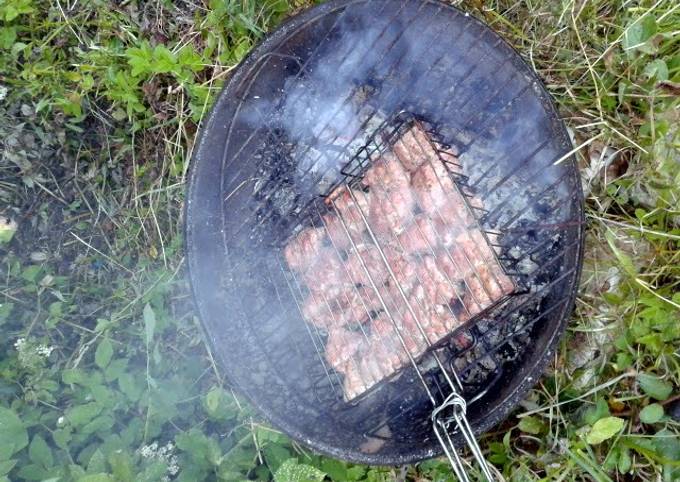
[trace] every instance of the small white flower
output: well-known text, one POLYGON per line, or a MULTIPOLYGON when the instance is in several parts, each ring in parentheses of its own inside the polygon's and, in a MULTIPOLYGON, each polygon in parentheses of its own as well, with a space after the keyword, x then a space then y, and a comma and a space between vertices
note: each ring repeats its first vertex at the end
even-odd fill
POLYGON ((139 451, 142 457, 145 458, 153 458, 157 457, 158 446, 157 442, 153 442, 152 444, 142 446, 139 451))
POLYGON ((21 352, 25 343, 25 338, 20 338, 16 340, 14 346, 17 351, 21 352))
POLYGON ((64 416, 60 416, 57 420, 57 425, 61 426, 62 425, 65 423, 65 418, 64 416))
POLYGON ((49 347, 43 344, 42 344, 36 347, 36 353, 41 356, 48 358, 51 354, 54 351, 55 347, 49 347))
POLYGON ((6 97, 8 92, 8 88, 6 86, 2 85, 0 85, 0 101, 4 100, 6 97))
POLYGON ((172 456, 169 462, 168 469, 168 473, 173 476, 175 476, 179 471, 178 459, 176 456, 172 456))
POLYGON ((178 457, 172 453, 175 449, 174 443, 170 442, 163 446, 159 446, 158 442, 154 442, 148 445, 144 445, 138 449, 138 453, 145 459, 152 459, 165 462, 167 465, 167 475, 163 476, 162 480, 166 481, 170 481, 172 476, 173 477, 178 474, 180 469, 178 457))

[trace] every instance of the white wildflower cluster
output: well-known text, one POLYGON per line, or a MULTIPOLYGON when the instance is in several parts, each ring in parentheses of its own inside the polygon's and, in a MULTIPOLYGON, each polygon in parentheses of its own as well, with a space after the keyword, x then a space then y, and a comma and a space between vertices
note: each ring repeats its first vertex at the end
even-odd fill
POLYGON ((54 350, 55 348, 56 347, 48 346, 42 344, 37 346, 35 350, 37 354, 46 358, 48 358, 54 350))
POLYGON ((15 341, 14 346, 18 353, 20 362, 24 367, 35 366, 44 360, 50 357, 55 348, 44 344, 36 344, 28 342, 25 338, 19 338, 15 341))
POLYGON ((2 85, 0 85, 0 101, 4 100, 6 97, 8 93, 8 89, 6 86, 2 85))
POLYGON ((166 482, 170 480, 170 476, 175 476, 179 471, 178 457, 173 453, 175 448, 174 444, 171 441, 162 447, 155 441, 148 445, 144 445, 138 449, 138 453, 144 458, 156 461, 164 461, 167 465, 167 472, 169 475, 164 476, 162 480, 166 482))

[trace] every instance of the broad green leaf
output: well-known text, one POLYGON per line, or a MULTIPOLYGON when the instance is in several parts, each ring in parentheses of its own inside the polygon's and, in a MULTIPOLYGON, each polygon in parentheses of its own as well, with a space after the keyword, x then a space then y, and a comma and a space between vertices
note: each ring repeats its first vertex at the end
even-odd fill
POLYGON ((76 368, 74 369, 64 369, 62 372, 62 381, 67 384, 84 384, 86 380, 86 373, 80 369, 76 368))
POLYGON ((98 415, 101 410, 100 404, 92 403, 82 405, 78 405, 67 410, 66 413, 66 418, 76 427, 85 425, 98 415))
POLYGON ((598 398, 596 404, 587 408, 584 414, 584 422, 588 425, 592 426, 600 419, 606 417, 610 415, 609 407, 606 401, 602 398, 598 398))
POLYGON ((132 459, 128 453, 121 450, 116 450, 109 457, 109 463, 114 476, 117 481, 124 482, 134 482, 135 478, 132 459))
POLYGON ((0 28, 0 49, 5 49, 9 50, 15 42, 17 37, 16 27, 12 26, 9 26, 0 28))
POLYGON ((631 470, 632 462, 629 451, 626 447, 620 452, 617 469, 622 474, 628 473, 631 470))
POLYGON ((87 473, 100 473, 106 471, 106 460, 104 455, 98 447, 92 454, 87 464, 87 473))
POLYGON ((10 458, 14 453, 14 449, 13 445, 5 445, 4 446, 0 445, 0 460, 2 461, 7 460, 11 459, 10 458))
POLYGON ((153 339, 156 324, 156 320, 155 313, 152 307, 147 303, 144 307, 143 312, 143 316, 145 331, 145 340, 147 345, 150 344, 153 339))
POLYGON ((0 325, 4 324, 5 322, 9 317, 13 309, 14 305, 13 303, 5 302, 4 303, 0 303, 0 325))
POLYGON ((322 481, 326 475, 322 471, 314 467, 307 465, 298 463, 297 459, 292 458, 284 462, 275 473, 274 478, 276 482, 305 482, 322 481))
POLYGON ((364 477, 366 470, 366 468, 362 466, 358 465, 347 469, 347 474, 348 480, 352 481, 356 481, 361 480, 363 476, 364 477))
POLYGON ((151 66, 154 73, 168 73, 174 71, 177 66, 177 58, 166 46, 158 44, 154 49, 153 54, 153 60, 151 66))
MULTIPOLYGON (((292 456, 291 451, 284 446, 273 443, 268 443, 262 450, 268 465, 272 472, 276 472, 281 465, 292 456)), ((344 480, 343 478, 336 475, 332 475, 330 471, 326 471, 326 467, 324 465, 323 470, 327 472, 332 478, 339 480, 344 480)))
POLYGON ((652 398, 662 401, 667 399, 672 392, 673 386, 671 383, 664 381, 653 375, 645 373, 640 373, 638 376, 638 383, 643 391, 652 398))
POLYGON ((657 422, 663 417, 664 413, 663 406, 657 403, 653 403, 643 408, 640 413, 640 420, 644 423, 648 424, 652 424, 657 422))
POLYGON ((20 479, 34 481, 42 481, 50 477, 51 473, 41 466, 37 464, 23 464, 19 469, 17 474, 20 479))
POLYGON ((77 479, 77 482, 113 482, 114 478, 110 475, 105 473, 98 473, 86 475, 77 479))
POLYGON ((151 64, 153 57, 153 51, 148 43, 149 42, 142 42, 140 46, 127 49, 125 54, 128 59, 128 63, 132 68, 131 75, 136 77, 143 73, 150 72, 151 64))
POLYGON ((186 45, 179 53, 178 60, 182 67, 188 68, 193 72, 198 72, 202 70, 205 66, 206 62, 202 58, 194 49, 191 45, 186 45))
POLYGON ((591 429, 586 438, 587 442, 592 445, 598 444, 613 437, 620 432, 626 422, 622 419, 617 417, 605 417, 596 422, 591 429))
POLYGON ((122 373, 118 379, 118 385, 121 391, 132 401, 137 401, 142 394, 144 388, 141 384, 132 374, 128 373, 122 373))
POLYGON ((135 482, 149 482, 164 481, 163 477, 167 471, 167 464, 163 460, 158 460, 146 467, 146 469, 141 473, 137 475, 135 482))
POLYGON ((24 448, 28 443, 28 435, 25 427, 23 423, 14 411, 0 406, 0 445, 5 446, 12 446, 13 454, 24 448))
POLYGON ((43 438, 39 435, 35 435, 32 440, 29 446, 29 457, 32 462, 45 468, 50 468, 53 464, 53 458, 51 450, 43 438))
POLYGON ((661 456, 669 461, 675 461, 675 466, 680 468, 680 438, 673 432, 667 429, 663 429, 656 433, 655 436, 651 441, 657 453, 661 456))
POLYGON ((536 417, 531 416, 527 416, 520 419, 518 426, 519 429, 523 432, 535 435, 540 434, 544 426, 541 420, 536 417))
POLYGON ((58 429, 52 432, 52 437, 56 446, 67 451, 69 442, 71 441, 72 437, 70 430, 64 429, 58 429))
POLYGON ((108 337, 105 337, 99 344, 96 350, 95 355, 95 363, 102 369, 106 368, 111 360, 113 353, 113 349, 112 344, 108 337))
POLYGON ((214 387, 207 393, 205 401, 208 414, 212 416, 216 414, 218 410, 223 397, 223 390, 219 387, 214 387))
POLYGON ((16 464, 18 461, 13 459, 13 460, 0 461, 0 476, 4 476, 8 474, 16 464))
POLYGON ((661 59, 657 59, 647 64, 643 72, 650 79, 654 78, 659 81, 663 81, 668 80, 669 70, 665 62, 661 59))
POLYGON ((42 267, 38 265, 31 265, 24 269, 21 276, 25 281, 30 282, 36 282, 39 278, 42 273, 42 267))
POLYGON ((623 46, 624 50, 630 50, 636 48, 641 48, 646 41, 656 33, 657 29, 656 18, 651 14, 647 14, 641 19, 637 20, 632 24, 627 27, 623 42, 623 46))
POLYGON ((331 479, 336 480, 348 480, 346 464, 340 461, 335 459, 328 458, 323 460, 321 466, 323 470, 331 479))

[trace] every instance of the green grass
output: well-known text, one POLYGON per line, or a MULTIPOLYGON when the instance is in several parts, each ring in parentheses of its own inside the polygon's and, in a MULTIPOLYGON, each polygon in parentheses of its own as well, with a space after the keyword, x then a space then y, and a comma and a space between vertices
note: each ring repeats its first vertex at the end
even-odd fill
MULTIPOLYGON (((342 463, 314 455, 266 425, 230 389, 205 344, 191 304, 182 249, 182 205, 188 160, 200 121, 231 70, 256 41, 288 15, 311 4, 302 0, 253 0, 168 1, 0 0, 0 331, 0 480, 118 481, 271 479, 275 473, 307 473, 302 479, 363 480, 454 480, 444 460, 434 460, 404 468, 370 468, 342 463)), ((471 2, 460 4, 507 37, 543 77, 571 131, 587 191, 587 246, 581 291, 567 334, 546 375, 507 421, 482 439, 483 450, 506 480, 604 481, 613 480, 680 481, 680 352, 680 8, 674 1, 471 2)))

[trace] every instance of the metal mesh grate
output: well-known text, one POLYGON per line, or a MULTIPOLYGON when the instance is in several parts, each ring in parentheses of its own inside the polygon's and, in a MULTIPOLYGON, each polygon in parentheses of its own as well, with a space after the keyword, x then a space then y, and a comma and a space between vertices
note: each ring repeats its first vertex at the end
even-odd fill
POLYGON ((571 162, 555 164, 570 148, 568 139, 536 77, 498 36, 473 19, 438 2, 414 0, 332 1, 289 23, 260 46, 235 73, 217 105, 196 152, 187 212, 191 216, 188 245, 193 283, 202 318, 219 357, 236 384, 273 422, 296 438, 332 455, 370 463, 401 463, 433 455, 439 451, 429 419, 432 406, 419 380, 420 373, 436 401, 443 401, 451 391, 443 372, 457 373, 467 399, 469 415, 475 427, 483 429, 501 419, 541 369, 573 299, 579 267, 582 215, 578 178, 571 162), (298 273, 292 272, 280 252, 305 224, 322 227, 321 217, 334 209, 322 198, 340 185, 358 186, 372 155, 400 138, 412 119, 399 112, 412 112, 428 133, 480 227, 515 288, 513 296, 489 308, 418 357, 417 370, 409 366, 347 403, 343 394, 343 377, 326 362, 327 332, 310 325, 300 313, 309 292, 298 273))
MULTIPOLYGON (((407 361, 405 354, 418 360, 427 347, 449 345, 462 351, 473 350, 475 339, 488 348, 482 355, 485 370, 502 366, 491 346, 497 345, 490 330, 459 333, 495 306, 504 303, 516 288, 513 281, 507 277, 487 236, 499 242, 499 232, 483 232, 473 211, 486 212, 469 188, 450 147, 434 141, 434 132, 408 114, 402 113, 384 122, 341 170, 341 179, 318 199, 313 199, 288 228, 292 234, 283 242, 286 249, 303 249, 312 237, 329 239, 331 246, 319 262, 327 271, 302 274, 309 279, 306 284, 292 269, 290 287, 297 301, 301 316, 309 322, 309 333, 315 346, 325 346, 325 359, 344 375, 344 396, 352 399, 397 374, 407 361), (402 163, 419 161, 410 174, 415 179, 424 173, 431 176, 429 189, 446 195, 447 199, 425 213, 422 205, 415 203, 416 211, 387 222, 412 195, 410 185, 391 190, 381 175, 389 176, 388 166, 395 165, 405 175, 402 163), (431 295, 406 298, 405 273, 412 266, 417 266, 410 278, 415 290, 443 290, 451 300, 434 302, 431 295), (323 276, 343 279, 346 271, 350 283, 338 293, 328 294, 329 289, 314 289, 315 282, 324 286, 323 276), (373 195, 370 207, 349 210, 365 191, 373 195), (379 172, 369 188, 365 178, 373 167, 379 172), (463 230, 454 241, 444 241, 458 226, 463 230), (455 212, 455 218, 442 225, 444 212, 455 212), (341 363, 333 363, 342 353, 348 353, 341 363), (441 271, 436 263, 447 264, 450 269, 441 271), (432 261, 430 269, 421 269, 426 261, 432 261), (382 225, 380 241, 374 233, 382 225), (441 312, 432 318, 433 306, 441 312), (321 331, 315 319, 323 318, 321 331), (308 314, 309 306, 316 307, 313 315, 308 314), (344 208, 337 208, 344 196, 344 208), (362 234, 365 228, 373 240, 362 234), (377 224, 372 229, 369 217, 377 224), (393 152, 400 152, 401 162, 393 152), (348 351, 355 345, 358 351, 348 351)), ((460 358, 445 367, 453 373, 470 371, 469 366, 460 366, 460 358)), ((316 252, 305 252, 308 257, 319 256, 323 249, 319 244, 316 252)), ((433 199, 420 193, 420 200, 429 204, 433 199)), ((475 383, 481 386, 488 380, 483 377, 475 383)))

